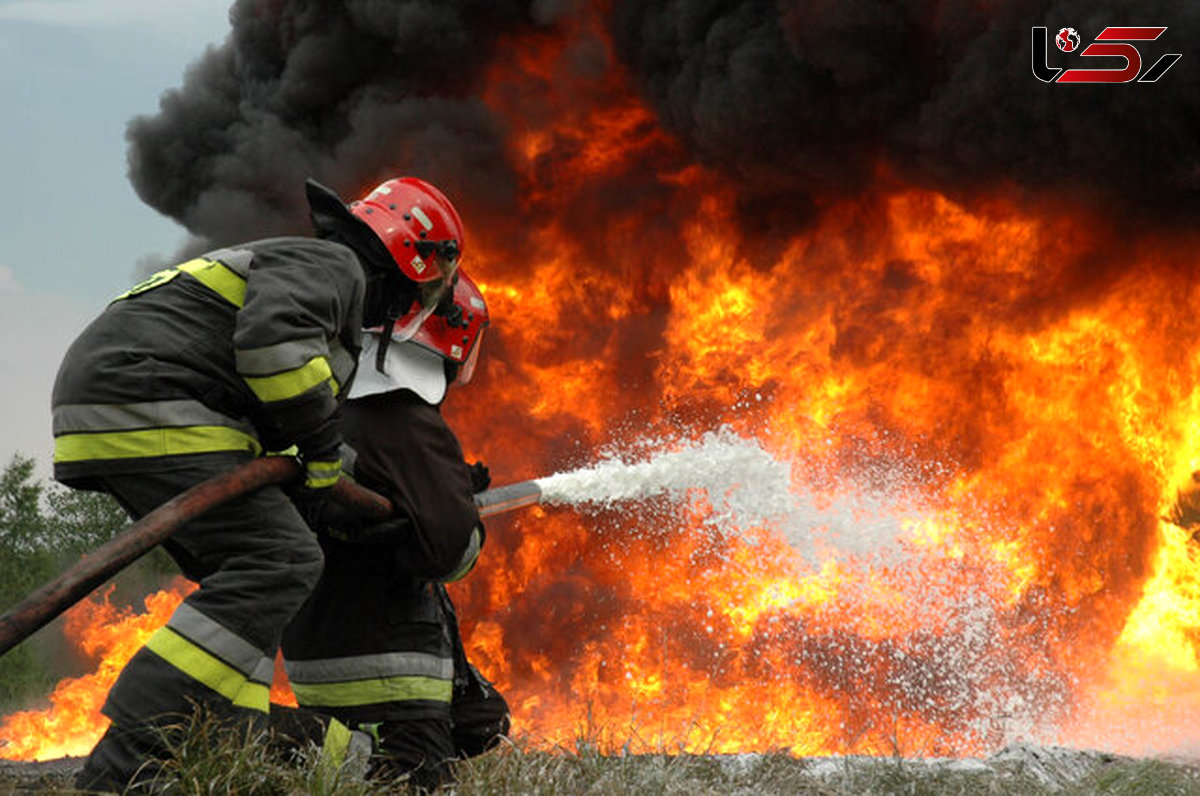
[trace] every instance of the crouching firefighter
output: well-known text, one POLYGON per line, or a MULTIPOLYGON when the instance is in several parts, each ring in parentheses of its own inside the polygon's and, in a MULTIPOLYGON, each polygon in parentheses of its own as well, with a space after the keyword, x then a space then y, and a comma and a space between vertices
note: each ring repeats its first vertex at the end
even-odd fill
POLYGON ((450 761, 482 752, 509 730, 509 712, 504 698, 466 660, 453 604, 443 584, 463 577, 474 565, 485 535, 473 494, 487 488, 489 478, 482 464, 467 465, 459 442, 439 411, 449 385, 471 381, 488 317, 484 299, 466 274, 459 270, 453 300, 424 322, 408 342, 394 340, 381 333, 367 334, 358 376, 343 412, 343 430, 354 457, 348 470, 359 483, 388 497, 395 507, 395 519, 365 528, 331 507, 321 535, 326 564, 319 584, 283 634, 285 668, 299 705, 376 736, 376 754, 370 775, 403 776, 416 787, 432 788, 450 778, 450 761))
POLYGON ((163 545, 185 574, 200 585, 125 666, 101 709, 112 722, 75 780, 79 788, 118 791, 150 785, 169 750, 167 730, 197 709, 230 727, 265 727, 273 662, 284 628, 318 581, 324 560, 321 548, 303 515, 318 512, 341 474, 340 402, 355 374, 364 323, 395 327, 398 317, 410 318, 394 332, 411 334, 450 289, 458 261, 461 221, 447 199, 434 187, 414 178, 389 180, 349 207, 332 192, 310 180, 305 188, 316 236, 263 239, 213 251, 153 276, 112 301, 71 345, 59 370, 52 397, 56 479, 72 487, 107 491, 136 519, 189 488, 257 456, 295 446, 307 474, 300 500, 294 504, 280 487, 269 487, 225 503, 186 525, 163 545), (425 233, 417 247, 395 227, 415 217, 425 233))

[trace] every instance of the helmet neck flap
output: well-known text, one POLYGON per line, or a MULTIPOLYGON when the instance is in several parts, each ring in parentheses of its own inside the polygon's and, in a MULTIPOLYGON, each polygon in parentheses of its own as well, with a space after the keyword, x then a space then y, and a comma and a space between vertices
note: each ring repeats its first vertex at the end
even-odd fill
POLYGON ((430 404, 440 403, 450 383, 465 384, 471 380, 477 364, 484 332, 491 320, 481 291, 465 272, 459 271, 452 296, 442 303, 434 314, 424 320, 410 339, 392 342, 390 346, 385 330, 380 328, 368 329, 361 361, 374 361, 375 368, 361 367, 349 396, 353 398, 403 389, 413 392, 430 404))
POLYGON ((309 204, 311 218, 317 237, 343 244, 356 254, 366 277, 363 317, 364 327, 391 326, 407 311, 417 296, 417 285, 407 278, 375 231, 364 221, 353 213, 334 191, 309 178, 306 182, 306 197, 309 204))

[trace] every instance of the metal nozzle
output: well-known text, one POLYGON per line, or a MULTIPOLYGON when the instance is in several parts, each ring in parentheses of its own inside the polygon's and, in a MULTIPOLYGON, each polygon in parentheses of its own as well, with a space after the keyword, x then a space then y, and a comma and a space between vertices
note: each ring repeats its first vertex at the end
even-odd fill
POLYGON ((510 511, 540 502, 542 495, 542 490, 536 481, 530 480, 511 484, 477 493, 474 497, 482 518, 510 511))

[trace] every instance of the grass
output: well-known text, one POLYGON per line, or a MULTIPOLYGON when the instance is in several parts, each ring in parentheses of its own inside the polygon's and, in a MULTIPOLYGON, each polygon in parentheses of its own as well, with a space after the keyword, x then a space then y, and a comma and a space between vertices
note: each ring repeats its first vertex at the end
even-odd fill
POLYGON ((828 761, 820 762, 777 754, 718 757, 691 755, 611 757, 586 752, 578 755, 538 752, 511 747, 459 764, 456 796, 624 796, 628 794, 659 794, 671 796, 953 796, 1200 796, 1200 772, 1193 768, 1152 761, 1117 762, 1062 789, 1045 783, 1029 772, 975 766, 970 770, 884 759, 828 761))
MULTIPOLYGON (((602 755, 583 742, 578 752, 540 750, 523 741, 508 742, 486 754, 457 764, 457 784, 436 791, 441 796, 627 796, 634 793, 679 796, 1200 796, 1200 767, 1162 761, 1106 758, 1072 782, 1050 782, 1035 769, 1010 762, 1003 764, 906 761, 886 758, 802 759, 783 754, 716 756, 679 754, 602 755)), ((289 761, 282 759, 265 735, 245 736, 199 723, 180 736, 159 778, 164 792, 176 796, 396 796, 415 793, 403 782, 366 782, 350 774, 323 766, 315 749, 302 750, 289 761)), ((69 766, 51 770, 8 765, 0 767, 0 796, 36 794, 71 795, 69 766)))

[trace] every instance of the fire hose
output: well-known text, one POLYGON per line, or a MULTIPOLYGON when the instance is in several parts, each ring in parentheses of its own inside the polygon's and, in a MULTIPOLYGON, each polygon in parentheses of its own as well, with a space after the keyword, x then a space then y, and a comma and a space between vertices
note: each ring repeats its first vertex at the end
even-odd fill
MULTIPOLYGON (((256 459, 193 487, 160 506, 87 555, 56 578, 35 591, 0 617, 0 656, 48 623, 100 585, 170 536, 183 525, 218 505, 268 485, 288 483, 301 477, 302 467, 295 459, 277 456, 256 459)), ((474 497, 482 517, 490 516, 537 503, 541 498, 541 490, 535 481, 525 481, 481 492, 474 497)), ((335 486, 332 498, 355 513, 369 520, 383 520, 391 515, 393 507, 386 498, 343 477, 335 486)))

